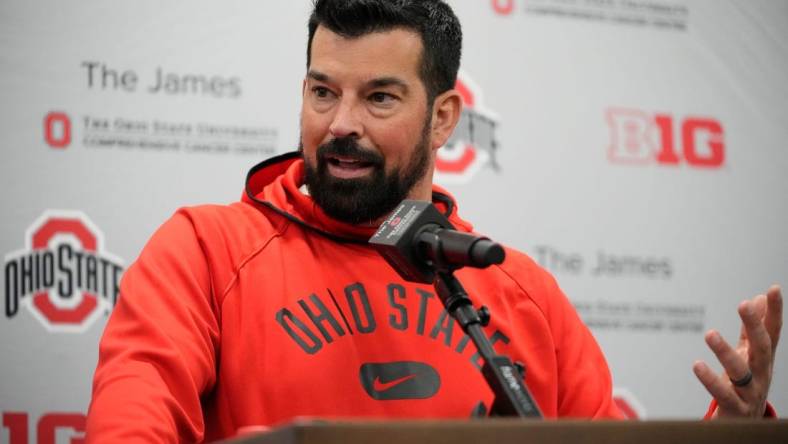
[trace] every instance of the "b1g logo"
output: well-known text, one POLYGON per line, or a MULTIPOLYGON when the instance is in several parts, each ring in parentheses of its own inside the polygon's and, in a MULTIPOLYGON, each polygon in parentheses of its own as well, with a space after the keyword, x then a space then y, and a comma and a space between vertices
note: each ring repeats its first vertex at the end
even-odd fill
POLYGON ((499 119, 494 113, 484 108, 481 90, 468 76, 460 71, 455 87, 461 95, 463 103, 463 109, 457 126, 446 144, 437 151, 435 165, 435 178, 438 183, 465 183, 478 171, 487 165, 497 169, 495 153, 498 148, 496 137, 496 129, 499 119))
POLYGON ((52 111, 47 114, 44 119, 44 125, 43 129, 45 142, 52 148, 65 148, 71 143, 71 120, 64 112, 52 111))
MULTIPOLYGON (((35 442, 39 444, 53 444, 64 441, 56 438, 70 437, 69 444, 83 444, 86 421, 86 414, 79 412, 51 412, 40 415, 34 428, 37 438, 35 442)), ((31 443, 29 420, 31 416, 26 412, 8 411, 2 413, 2 426, 8 430, 8 444, 27 444, 31 443)))
POLYGON ((708 168, 719 168, 724 164, 725 154, 724 132, 721 123, 714 118, 692 116, 681 119, 675 119, 669 114, 650 114, 636 109, 612 108, 607 110, 606 117, 610 129, 611 141, 608 152, 610 162, 628 164, 645 164, 654 162, 664 165, 673 165, 686 164, 693 167, 708 168))
POLYGON ((4 268, 5 286, 5 316, 10 319, 18 314, 20 306, 25 306, 50 332, 83 332, 103 313, 108 313, 114 305, 118 296, 119 283, 123 270, 122 261, 104 250, 104 242, 102 234, 82 212, 49 210, 45 212, 28 228, 25 238, 25 249, 6 255, 4 268))

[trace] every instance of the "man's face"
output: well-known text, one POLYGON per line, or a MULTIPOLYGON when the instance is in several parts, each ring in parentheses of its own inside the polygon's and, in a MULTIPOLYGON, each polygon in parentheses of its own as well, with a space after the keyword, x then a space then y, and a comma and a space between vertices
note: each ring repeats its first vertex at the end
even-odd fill
POLYGON ((422 44, 417 33, 400 29, 373 33, 355 38, 345 38, 319 26, 312 41, 311 62, 304 84, 301 120, 301 143, 306 169, 306 183, 312 196, 325 212, 336 219, 355 224, 374 222, 387 215, 404 198, 429 200, 431 195, 432 164, 434 160, 430 134, 431 113, 428 107, 425 88, 419 76, 422 44))

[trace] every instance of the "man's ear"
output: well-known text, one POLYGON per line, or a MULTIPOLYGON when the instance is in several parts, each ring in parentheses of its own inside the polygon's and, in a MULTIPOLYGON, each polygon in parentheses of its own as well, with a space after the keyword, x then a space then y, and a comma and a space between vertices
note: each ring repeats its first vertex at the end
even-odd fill
POLYGON ((436 149, 446 144, 458 122, 462 111, 462 99, 459 93, 456 89, 451 89, 437 96, 433 104, 432 113, 431 139, 432 143, 432 149, 436 149))

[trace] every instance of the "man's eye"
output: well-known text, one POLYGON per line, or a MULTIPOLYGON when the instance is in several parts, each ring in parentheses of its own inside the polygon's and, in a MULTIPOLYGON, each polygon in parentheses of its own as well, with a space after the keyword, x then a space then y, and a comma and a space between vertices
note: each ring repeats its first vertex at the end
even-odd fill
POLYGON ((325 87, 319 86, 315 86, 312 90, 315 96, 319 98, 325 98, 329 97, 331 93, 329 89, 325 87))
POLYGON ((394 101, 395 97, 390 94, 382 92, 376 92, 371 94, 369 98, 371 101, 380 104, 387 104, 394 101))

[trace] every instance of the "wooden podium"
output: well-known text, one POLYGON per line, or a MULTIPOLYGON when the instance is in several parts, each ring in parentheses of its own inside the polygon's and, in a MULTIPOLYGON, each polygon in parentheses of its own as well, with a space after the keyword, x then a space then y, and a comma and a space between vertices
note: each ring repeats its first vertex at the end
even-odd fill
POLYGON ((259 434, 253 434, 222 441, 223 444, 450 444, 482 443, 503 444, 616 444, 620 443, 653 444, 788 444, 788 420, 671 421, 585 421, 563 420, 541 421, 509 419, 459 420, 436 421, 305 421, 297 422, 259 434))

